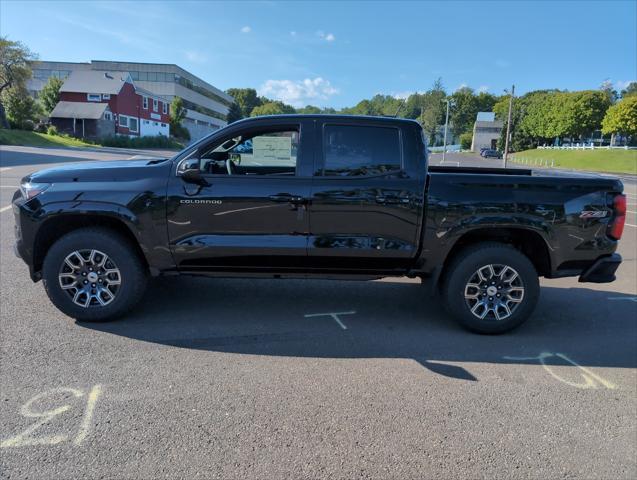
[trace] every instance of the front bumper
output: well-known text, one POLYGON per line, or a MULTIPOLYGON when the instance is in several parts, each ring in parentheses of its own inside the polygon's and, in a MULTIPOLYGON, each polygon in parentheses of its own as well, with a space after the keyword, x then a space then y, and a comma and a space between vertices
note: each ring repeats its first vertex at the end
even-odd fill
POLYGON ((593 265, 592 265, 580 275, 579 282, 606 283, 613 282, 616 278, 615 273, 622 261, 622 256, 614 252, 614 254, 598 258, 593 265))

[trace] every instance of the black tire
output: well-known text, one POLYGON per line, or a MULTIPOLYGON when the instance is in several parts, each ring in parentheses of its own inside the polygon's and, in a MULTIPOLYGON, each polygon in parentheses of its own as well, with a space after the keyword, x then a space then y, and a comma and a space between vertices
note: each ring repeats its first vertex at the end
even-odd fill
MULTIPOLYGON (((53 304, 61 311, 67 315, 80 321, 99 322, 111 320, 121 316, 128 312, 141 300, 147 284, 147 271, 141 259, 128 240, 116 232, 106 228, 93 227, 79 229, 66 234, 54 243, 47 253, 43 265, 43 282, 45 290, 53 304), (88 299, 89 307, 78 306, 73 300, 73 291, 64 290, 60 284, 59 276, 65 263, 67 256, 76 251, 84 252, 93 250, 101 251, 110 259, 119 271, 120 284, 116 286, 114 298, 104 305, 99 304, 97 299, 91 300, 89 296, 81 297, 88 299)), ((73 269, 71 275, 76 275, 73 269)))
POLYGON ((512 330, 524 322, 533 312, 538 301, 540 289, 538 275, 531 261, 523 254, 512 246, 500 243, 485 242, 465 248, 453 259, 443 275, 441 290, 443 302, 446 308, 462 326, 474 332, 486 334, 499 334, 512 330), (496 283, 496 290, 500 284, 504 290, 497 290, 494 296, 490 297, 484 285, 491 286, 492 281, 481 281, 480 276, 489 277, 489 271, 500 272, 500 281, 496 275, 491 277, 496 283), (513 283, 507 284, 503 279, 514 277, 513 283), (478 298, 465 299, 465 292, 478 298), (513 270, 506 270, 499 266, 506 266, 513 270), (511 294, 501 293, 508 290, 512 290, 511 294), (477 278, 479 287, 473 286, 477 278), (472 313, 472 308, 476 308, 476 314, 472 313), (487 316, 479 318, 483 312, 487 316), (512 274, 517 272, 517 278, 512 274), (495 266, 490 270, 489 265, 495 266), (478 273, 483 267, 487 268, 478 273))

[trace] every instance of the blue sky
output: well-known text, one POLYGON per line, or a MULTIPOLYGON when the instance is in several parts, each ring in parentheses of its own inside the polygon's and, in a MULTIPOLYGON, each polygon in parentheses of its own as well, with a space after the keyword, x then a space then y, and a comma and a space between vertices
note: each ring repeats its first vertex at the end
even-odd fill
POLYGON ((464 85, 498 94, 514 82, 519 93, 542 88, 593 89, 609 78, 619 89, 637 77, 637 1, 530 2, 384 2, 167 2, 24 2, 0 0, 0 34, 25 43, 44 60, 74 61, 105 60, 175 63, 224 90, 231 87, 254 87, 262 94, 299 106, 307 104, 339 107, 350 106, 379 92, 398 96, 427 89, 438 76, 450 92, 464 85))

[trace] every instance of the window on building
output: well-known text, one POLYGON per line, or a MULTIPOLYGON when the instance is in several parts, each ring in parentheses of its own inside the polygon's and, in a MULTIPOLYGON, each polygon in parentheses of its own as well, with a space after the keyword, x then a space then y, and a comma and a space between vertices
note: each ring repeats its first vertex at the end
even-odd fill
POLYGON ((128 117, 120 114, 119 117, 119 126, 126 127, 128 128, 128 117))
POLYGON ((87 101, 92 102, 100 102, 101 100, 101 94, 97 94, 89 93, 87 95, 87 101))
POLYGON ((379 175, 401 171, 401 154, 399 132, 397 128, 338 125, 326 125, 324 129, 323 145, 324 155, 324 163, 323 176, 356 176, 379 175))
POLYGON ((133 132, 137 132, 138 130, 138 119, 133 117, 128 117, 128 125, 129 131, 133 132))
POLYGON ((102 100, 110 100, 110 94, 102 94, 102 100))
POLYGON ((156 112, 158 111, 158 101, 157 99, 153 99, 153 111, 156 112))
POLYGON ((105 112, 104 115, 104 119, 106 120, 110 120, 108 121, 112 120, 112 116, 111 112, 105 112))
POLYGON ((143 109, 147 110, 148 108, 148 98, 147 96, 143 96, 143 109))
POLYGON ((165 101, 163 102, 162 103, 162 110, 163 114, 168 114, 168 105, 165 101))

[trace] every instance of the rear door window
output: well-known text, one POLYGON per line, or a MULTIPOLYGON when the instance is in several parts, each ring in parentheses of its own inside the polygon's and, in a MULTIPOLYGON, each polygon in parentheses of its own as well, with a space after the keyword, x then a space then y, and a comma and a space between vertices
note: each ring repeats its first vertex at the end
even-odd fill
POLYGON ((323 148, 324 164, 322 172, 323 176, 363 176, 380 175, 398 172, 402 169, 400 133, 397 128, 388 127, 341 125, 325 125, 323 137, 323 148))

